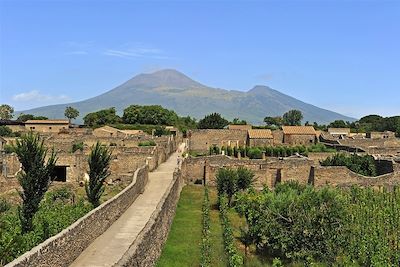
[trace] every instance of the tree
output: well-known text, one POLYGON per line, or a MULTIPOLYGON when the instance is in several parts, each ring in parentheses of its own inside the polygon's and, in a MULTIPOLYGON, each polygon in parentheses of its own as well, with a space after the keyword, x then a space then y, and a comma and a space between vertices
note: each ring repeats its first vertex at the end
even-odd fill
POLYGON ((7 137, 11 137, 13 135, 12 132, 12 131, 9 127, 5 126, 0 126, 0 136, 7 137))
POLYGON ((123 118, 124 123, 131 124, 140 124, 163 125, 175 125, 178 120, 178 115, 174 111, 166 109, 159 105, 152 105, 144 106, 136 105, 132 105, 124 109, 123 118))
POLYGON ((303 119, 303 115, 301 111, 297 110, 290 110, 283 115, 283 124, 292 126, 301 125, 301 120, 303 119))
POLYGON ((26 114, 22 113, 18 116, 17 121, 26 122, 28 120, 47 120, 48 118, 44 116, 35 116, 31 114, 26 114))
POLYGON ((31 132, 24 136, 13 145, 13 150, 17 155, 22 167, 22 173, 19 174, 18 179, 23 191, 19 192, 22 199, 22 206, 19 210, 19 216, 22 227, 22 233, 26 233, 32 230, 33 226, 32 222, 34 214, 38 211, 40 203, 51 182, 55 176, 54 169, 57 159, 55 151, 53 149, 46 163, 46 158, 48 150, 44 147, 43 140, 40 140, 39 136, 31 132))
POLYGON ((0 104, 0 119, 8 120, 12 119, 14 111, 13 107, 10 107, 12 106, 6 104, 2 104, 1 106, 0 104))
POLYGON ((76 119, 79 115, 79 111, 76 109, 70 106, 66 107, 64 114, 67 119, 68 117, 70 124, 72 119, 76 119))
POLYGON ((347 125, 343 120, 336 120, 332 122, 327 126, 330 128, 344 128, 348 127, 348 123, 347 125))
POLYGON ((84 122, 85 125, 92 126, 103 125, 108 124, 112 124, 116 123, 121 122, 121 118, 117 115, 116 116, 116 111, 114 107, 106 109, 105 109, 97 111, 98 112, 89 113, 83 118, 84 122))
POLYGON ((237 191, 238 193, 238 175, 236 171, 228 168, 220 168, 218 171, 216 176, 217 186, 218 195, 221 196, 225 194, 227 196, 228 200, 228 204, 230 205, 233 196, 237 191))
POLYGON ((268 117, 268 116, 264 118, 264 122, 268 125, 266 126, 275 126, 279 127, 283 124, 283 120, 282 117, 268 117))
POLYGON ((237 185, 239 190, 245 190, 249 188, 253 185, 254 181, 254 173, 250 170, 244 167, 239 167, 237 170, 237 177, 238 175, 237 185))
POLYGON ((233 125, 247 125, 247 121, 245 120, 241 120, 238 118, 234 118, 232 122, 233 125))
POLYGON ((199 129, 221 129, 228 125, 230 123, 218 113, 213 113, 208 115, 207 115, 202 119, 199 121, 198 126, 199 129))
POLYGON ((98 141, 92 148, 88 158, 89 170, 89 181, 85 185, 86 192, 89 202, 95 207, 100 206, 100 198, 103 193, 105 189, 104 184, 105 179, 110 175, 109 168, 111 157, 111 153, 107 147, 100 144, 98 141))

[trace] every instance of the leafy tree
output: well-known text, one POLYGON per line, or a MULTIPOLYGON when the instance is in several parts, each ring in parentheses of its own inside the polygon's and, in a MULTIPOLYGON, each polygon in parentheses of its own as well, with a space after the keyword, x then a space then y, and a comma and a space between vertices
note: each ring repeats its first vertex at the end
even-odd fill
POLYGON ((268 125, 266 126, 275 126, 279 127, 282 126, 283 122, 283 121, 282 117, 268 117, 268 116, 264 118, 264 122, 268 125))
POLYGON ((301 111, 297 110, 290 110, 283 115, 283 125, 288 125, 292 126, 301 125, 301 120, 303 119, 303 115, 301 111))
POLYGON ((245 120, 241 120, 238 118, 234 118, 232 122, 233 125, 247 125, 247 121, 245 120))
POLYGON ((198 126, 199 129, 221 129, 228 125, 230 123, 218 113, 213 113, 208 115, 207 115, 202 119, 199 121, 198 126))
POLYGON ((7 104, 3 104, 1 105, 0 106, 0 119, 4 119, 7 120, 12 119, 14 111, 13 107, 7 104))
POLYGON ((220 168, 217 173, 216 176, 217 188, 218 194, 219 196, 226 195, 228 199, 228 204, 230 205, 233 196, 237 191, 238 193, 238 175, 236 171, 232 169, 226 168, 220 168))
POLYGON ((122 118, 124 123, 133 124, 141 124, 162 125, 175 125, 178 120, 178 115, 174 111, 166 109, 159 105, 139 106, 141 105, 132 105, 124 109, 124 113, 122 118))
POLYGON ((89 169, 89 182, 85 184, 86 193, 89 201, 94 207, 100 206, 100 198, 103 193, 105 189, 104 184, 106 178, 110 175, 109 168, 111 157, 111 153, 107 147, 101 145, 98 141, 93 148, 92 146, 91 152, 88 159, 89 169))
POLYGON ((49 156, 47 162, 45 161, 48 150, 44 147, 43 140, 40 140, 39 136, 31 132, 30 132, 17 141, 13 147, 14 152, 16 153, 21 164, 23 172, 19 174, 18 179, 23 191, 19 192, 22 199, 22 206, 19 210, 19 215, 22 227, 22 232, 26 233, 32 230, 33 226, 32 222, 34 214, 38 211, 40 203, 51 182, 55 178, 54 169, 57 159, 54 149, 49 156))
POLYGON ((79 115, 79 111, 76 109, 70 106, 66 107, 64 114, 65 117, 69 119, 70 122, 70 124, 72 119, 76 119, 79 115))
POLYGON ((112 124, 118 123, 122 120, 121 119, 117 114, 116 116, 116 111, 114 107, 106 109, 105 109, 97 111, 98 112, 88 113, 83 119, 85 124, 89 126, 95 126, 99 125, 112 124))
POLYGON ((48 118, 44 116, 35 116, 31 114, 24 114, 22 113, 18 116, 17 121, 26 122, 28 120, 47 120, 48 118))
POLYGON ((6 137, 10 137, 13 136, 12 130, 9 127, 5 126, 0 126, 0 136, 6 137))
POLYGON ((253 172, 251 170, 244 167, 239 167, 237 170, 237 177, 238 175, 237 185, 239 190, 245 190, 249 188, 254 185, 253 184, 255 179, 254 176, 255 176, 253 172))
POLYGON ((330 123, 328 126, 330 128, 345 128, 349 126, 350 125, 346 124, 343 120, 335 120, 335 121, 330 123))

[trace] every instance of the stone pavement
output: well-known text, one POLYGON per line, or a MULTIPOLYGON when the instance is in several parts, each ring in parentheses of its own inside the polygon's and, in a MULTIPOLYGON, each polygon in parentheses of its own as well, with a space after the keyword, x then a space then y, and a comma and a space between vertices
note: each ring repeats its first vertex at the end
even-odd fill
MULTIPOLYGON (((82 267, 89 266, 93 267, 102 266, 111 266, 118 262, 134 241, 140 232, 144 227, 153 213, 173 178, 173 173, 178 163, 181 152, 176 152, 171 155, 167 161, 163 163, 155 170, 149 173, 149 179, 143 194, 139 195, 132 205, 122 214, 120 218, 116 221, 100 236, 93 241, 70 266, 77 267, 82 267)), ((178 151, 183 151, 183 143, 178 151)))

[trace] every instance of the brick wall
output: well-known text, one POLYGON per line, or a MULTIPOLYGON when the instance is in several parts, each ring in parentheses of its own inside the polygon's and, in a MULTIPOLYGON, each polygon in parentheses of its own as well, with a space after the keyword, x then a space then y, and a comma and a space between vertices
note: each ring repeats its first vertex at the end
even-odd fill
POLYGON ((238 130, 220 129, 199 129, 190 131, 189 136, 189 150, 196 152, 208 152, 210 146, 215 145, 220 146, 218 147, 225 146, 243 146, 246 144, 247 136, 247 131, 238 130))

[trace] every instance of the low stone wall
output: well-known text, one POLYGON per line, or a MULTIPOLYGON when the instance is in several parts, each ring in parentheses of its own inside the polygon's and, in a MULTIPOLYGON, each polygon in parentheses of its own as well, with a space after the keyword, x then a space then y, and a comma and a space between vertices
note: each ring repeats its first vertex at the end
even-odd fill
POLYGON ((148 166, 146 165, 135 171, 131 184, 118 194, 108 201, 104 203, 81 218, 69 227, 58 234, 50 238, 23 255, 6 265, 6 267, 17 266, 25 267, 40 266, 67 266, 72 263, 89 244, 96 238, 102 234, 113 222, 117 220, 124 211, 132 204, 139 194, 143 193, 146 184, 148 180, 148 166))
POLYGON ((161 254, 162 248, 167 238, 175 213, 180 194, 183 184, 182 176, 180 170, 177 169, 174 173, 173 179, 163 197, 144 228, 140 233, 134 242, 115 266, 136 266, 141 267, 154 266, 154 265, 161 254))

